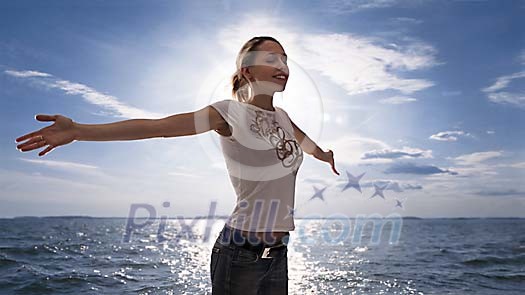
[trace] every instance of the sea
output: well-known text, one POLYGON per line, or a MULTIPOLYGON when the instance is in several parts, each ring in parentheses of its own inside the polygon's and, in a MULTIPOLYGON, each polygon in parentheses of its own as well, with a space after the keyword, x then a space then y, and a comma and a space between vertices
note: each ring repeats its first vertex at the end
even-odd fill
MULTIPOLYGON (((444 219, 399 218, 394 220, 378 219, 365 221, 356 219, 296 219, 296 228, 291 234, 288 246, 288 264, 289 294, 525 294, 525 219, 513 218, 466 218, 444 219)), ((0 294, 211 294, 210 263, 211 249, 225 220, 198 218, 194 219, 134 220, 123 218, 70 217, 27 217, 0 219, 0 294)))

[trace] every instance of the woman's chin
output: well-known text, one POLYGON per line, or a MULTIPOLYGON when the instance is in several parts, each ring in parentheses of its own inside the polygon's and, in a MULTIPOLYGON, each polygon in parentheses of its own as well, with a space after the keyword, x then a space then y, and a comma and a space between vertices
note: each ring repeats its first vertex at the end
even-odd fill
POLYGON ((277 86, 275 92, 281 92, 285 90, 286 86, 286 84, 282 85, 278 87, 277 86))

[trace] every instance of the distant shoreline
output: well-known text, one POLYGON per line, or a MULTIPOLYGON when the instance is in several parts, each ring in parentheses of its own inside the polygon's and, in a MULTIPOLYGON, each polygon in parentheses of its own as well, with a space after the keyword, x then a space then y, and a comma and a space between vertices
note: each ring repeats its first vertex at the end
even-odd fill
MULTIPOLYGON (((27 216, 5 217, 0 217, 0 220, 13 219, 128 219, 128 217, 100 217, 76 215, 66 215, 62 216, 27 216)), ((482 219, 525 219, 525 217, 427 217, 405 216, 401 216, 402 219, 407 220, 432 220, 436 219, 459 220, 482 219)), ((187 219, 226 219, 230 216, 219 215, 214 216, 194 216, 180 217, 167 218, 168 220, 187 219)), ((352 219, 356 219, 356 217, 340 218, 342 217, 296 217, 293 219, 300 220, 316 219, 329 220, 352 219)), ((134 219, 151 219, 160 220, 160 218, 136 217, 134 219)), ((373 217, 369 217, 366 219, 377 219, 379 218, 373 217)), ((383 219, 393 219, 387 216, 383 219)))

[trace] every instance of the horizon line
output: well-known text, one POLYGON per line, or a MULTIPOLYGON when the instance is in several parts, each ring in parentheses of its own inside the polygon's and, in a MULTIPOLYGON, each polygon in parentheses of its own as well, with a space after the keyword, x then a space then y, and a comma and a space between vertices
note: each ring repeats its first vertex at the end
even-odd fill
MULTIPOLYGON (((4 217, 0 217, 0 219, 11 219, 34 218, 79 218, 102 219, 127 219, 130 217, 110 216, 101 216, 79 215, 47 215, 43 216, 27 215, 20 215, 22 216, 4 217)), ((509 216, 468 216, 446 217, 431 217, 409 216, 401 216, 402 219, 525 219, 525 217, 509 216)), ((214 216, 182 216, 168 217, 167 220, 188 219, 227 219, 230 215, 216 215, 214 216)), ((344 218, 340 217, 326 217, 294 217, 294 219, 336 219, 334 220, 343 219, 355 219, 359 217, 348 217, 344 218)), ((153 220, 161 219, 161 217, 133 217, 136 219, 155 219, 153 220)), ((391 219, 393 217, 385 216, 381 218, 387 219, 391 219)), ((370 219, 378 219, 378 217, 371 216, 370 219)))

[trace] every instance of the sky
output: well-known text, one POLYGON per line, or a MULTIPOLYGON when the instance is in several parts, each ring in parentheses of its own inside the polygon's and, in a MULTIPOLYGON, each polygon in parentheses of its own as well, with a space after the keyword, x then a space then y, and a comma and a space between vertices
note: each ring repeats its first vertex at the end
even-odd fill
POLYGON ((290 76, 285 92, 275 93, 274 104, 286 110, 292 120, 325 151, 332 149, 339 175, 332 173, 330 165, 307 154, 296 178, 295 217, 369 216, 373 214, 429 217, 525 217, 525 17, 525 1, 425 1, 421 0, 253 1, 28 1, 1 1, 0 6, 0 217, 66 215, 127 216, 132 204, 151 204, 156 214, 170 217, 207 215, 211 202, 217 202, 217 214, 230 214, 236 201, 215 131, 192 136, 127 141, 96 142, 76 141, 39 158, 38 150, 22 153, 16 149, 15 138, 51 124, 34 120, 35 114, 61 114, 83 124, 100 124, 130 119, 157 118, 198 110, 216 101, 231 98, 229 80, 235 69, 235 56, 245 41, 256 35, 272 36, 281 42, 288 56, 290 76))

